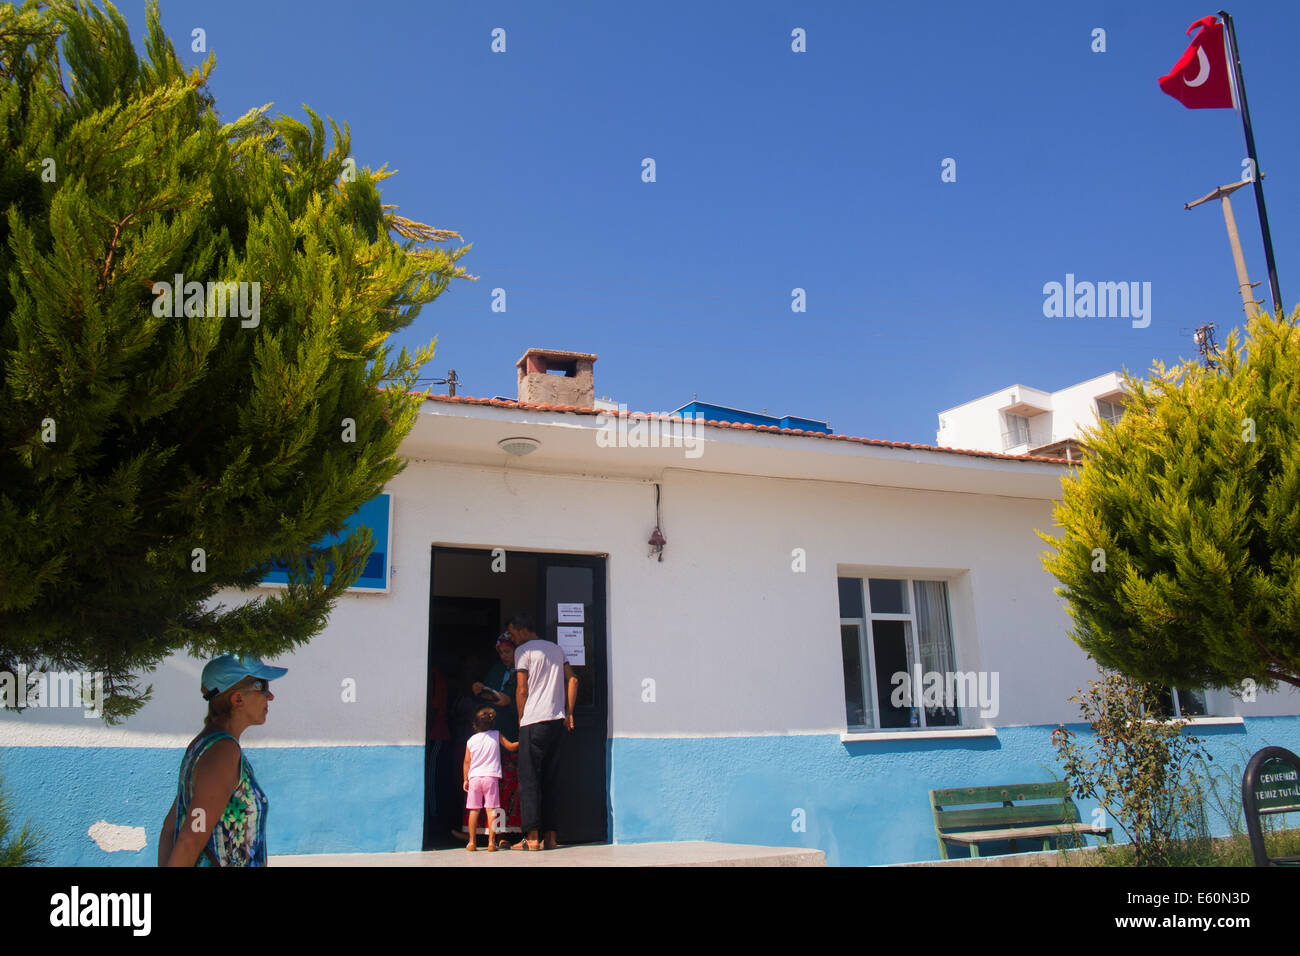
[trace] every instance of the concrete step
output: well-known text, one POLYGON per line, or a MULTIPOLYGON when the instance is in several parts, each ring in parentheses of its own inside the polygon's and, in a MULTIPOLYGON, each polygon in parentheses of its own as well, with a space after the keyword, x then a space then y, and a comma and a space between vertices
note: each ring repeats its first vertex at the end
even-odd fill
POLYGON ((617 867, 694 866, 758 867, 825 866, 825 855, 819 850, 694 841, 629 844, 591 844, 562 846, 554 850, 535 852, 503 850, 489 853, 481 839, 478 850, 472 853, 463 848, 419 852, 297 855, 274 855, 267 860, 270 866, 327 867, 433 867, 470 866, 505 867, 526 866, 613 866, 617 867))
POLYGON ((987 867, 1004 868, 1079 865, 1086 865, 1086 857, 1094 855, 1099 851, 1098 846, 1063 850, 1038 851, 971 858, 916 862, 895 865, 913 867, 987 867))

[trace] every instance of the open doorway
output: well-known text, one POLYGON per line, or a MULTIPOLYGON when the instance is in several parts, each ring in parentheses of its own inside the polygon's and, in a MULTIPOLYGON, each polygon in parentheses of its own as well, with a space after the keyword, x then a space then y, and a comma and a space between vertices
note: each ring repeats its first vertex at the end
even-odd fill
MULTIPOLYGON (((609 816, 606 765, 608 737, 604 556, 546 554, 533 552, 433 547, 430 616, 424 849, 463 845, 466 816, 462 777, 465 742, 473 732, 473 713, 488 703, 494 707, 503 737, 518 741, 517 718, 513 704, 514 675, 506 666, 511 656, 499 654, 495 642, 513 615, 522 610, 535 616, 539 638, 561 643, 580 683, 573 731, 566 733, 559 755, 561 786, 558 834, 561 843, 598 842, 607 840, 609 816), (507 690, 511 705, 503 708, 492 703, 492 691, 507 690)), ((496 816, 496 830, 511 839, 517 834, 518 815, 506 793, 513 790, 503 778, 503 811, 496 816)), ((511 776, 514 762, 503 760, 503 774, 511 776)), ((480 836, 485 834, 486 820, 479 817, 480 836)))

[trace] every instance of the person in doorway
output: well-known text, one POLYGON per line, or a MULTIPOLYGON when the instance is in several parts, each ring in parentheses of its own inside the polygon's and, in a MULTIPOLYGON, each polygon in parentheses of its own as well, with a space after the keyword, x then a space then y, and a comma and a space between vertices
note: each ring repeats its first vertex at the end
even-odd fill
POLYGON ((576 704, 577 678, 558 645, 537 637, 531 615, 520 611, 508 623, 508 631, 515 645, 516 700, 519 717, 519 780, 522 827, 527 836, 512 848, 518 850, 554 849, 557 845, 556 822, 558 770, 557 756, 562 735, 573 727, 572 713, 576 704), (544 842, 538 839, 544 833, 544 842))
POLYGON ((502 770, 501 748, 511 752, 518 752, 518 743, 503 739, 494 726, 495 710, 491 707, 483 707, 475 716, 475 734, 469 738, 464 759, 464 789, 467 794, 468 820, 468 851, 476 851, 477 820, 480 810, 486 810, 487 846, 488 851, 497 851, 495 819, 501 808, 500 785, 502 770))
MULTIPOLYGON (((518 721, 514 695, 516 684, 514 673, 514 660, 515 646, 508 633, 503 633, 497 638, 495 647, 498 658, 481 683, 473 685, 481 698, 495 710, 495 728, 507 739, 518 740, 518 721)), ((516 748, 513 752, 508 750, 502 754, 501 805, 504 812, 504 824, 498 828, 498 836, 522 834, 520 806, 518 790, 518 757, 516 748)), ((465 824, 468 828, 468 809, 465 824)))
POLYGON ((495 642, 495 650, 497 658, 481 682, 474 685, 475 690, 479 692, 479 696, 492 706, 496 713, 496 727, 509 738, 517 734, 518 720, 514 697, 516 682, 514 676, 515 645, 508 632, 500 635, 495 642))
POLYGON ((254 657, 223 655, 207 663, 201 675, 201 691, 209 706, 204 728, 190 743, 181 762, 176 797, 159 834, 158 866, 265 866, 267 801, 240 746, 239 738, 248 727, 265 723, 273 697, 269 682, 286 674, 287 668, 267 666, 254 657))
POLYGON ((448 683, 439 664, 434 664, 431 668, 432 674, 428 712, 429 725, 426 750, 426 777, 425 782, 426 804, 426 833, 436 832, 440 827, 440 814, 438 794, 437 771, 439 764, 439 755, 451 737, 448 721, 448 683))
MULTIPOLYGON (((467 741, 475 732, 474 726, 475 714, 486 703, 473 689, 477 684, 476 675, 482 672, 485 666, 481 655, 473 654, 462 658, 449 691, 451 769, 454 773, 464 762, 467 741)), ((465 829, 468 819, 468 809, 461 791, 453 790, 460 799, 450 822, 452 826, 451 837, 462 844, 468 839, 465 829)), ((454 778, 448 784, 455 788, 454 778)))

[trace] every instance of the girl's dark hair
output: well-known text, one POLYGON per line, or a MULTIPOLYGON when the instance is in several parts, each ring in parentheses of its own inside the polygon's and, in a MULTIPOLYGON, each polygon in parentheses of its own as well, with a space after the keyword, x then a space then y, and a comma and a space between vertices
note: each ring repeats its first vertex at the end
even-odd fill
POLYGON ((483 707, 475 713, 474 720, 474 727, 475 731, 480 733, 492 730, 495 726, 495 710, 491 707, 483 707))

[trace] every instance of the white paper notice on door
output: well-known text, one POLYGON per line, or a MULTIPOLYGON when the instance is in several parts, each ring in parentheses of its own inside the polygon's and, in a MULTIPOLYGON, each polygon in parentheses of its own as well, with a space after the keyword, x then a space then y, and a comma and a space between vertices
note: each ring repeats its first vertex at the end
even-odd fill
POLYGON ((585 662, 585 653, 584 630, 582 626, 573 627, 559 626, 557 630, 557 641, 558 645, 565 655, 566 661, 573 666, 583 666, 585 662))
POLYGON ((579 624, 584 623, 584 605, 581 603, 557 603, 557 621, 560 623, 579 624))

